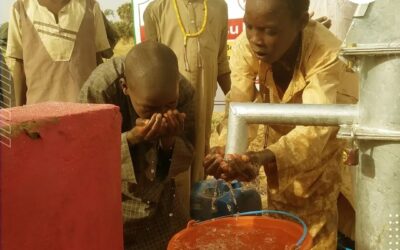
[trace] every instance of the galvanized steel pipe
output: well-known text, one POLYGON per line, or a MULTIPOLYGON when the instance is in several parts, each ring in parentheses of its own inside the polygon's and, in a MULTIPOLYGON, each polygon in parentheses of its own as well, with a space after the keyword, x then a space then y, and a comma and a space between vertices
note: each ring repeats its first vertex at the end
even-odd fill
POLYGON ((356 207, 356 249, 369 250, 381 250, 400 249, 400 138, 392 135, 400 134, 400 38, 398 28, 400 24, 400 17, 398 13, 400 6, 400 1, 386 0, 377 0, 369 4, 364 14, 354 19, 345 41, 341 54, 353 63, 361 75, 359 110, 359 128, 371 134, 370 138, 374 138, 374 131, 387 131, 387 132, 375 134, 376 139, 381 136, 381 140, 362 139, 358 138, 357 143, 360 149, 359 165, 357 168, 355 181, 356 187, 355 201, 356 207))
MULTIPOLYGON (((400 249, 400 243, 400 142, 384 140, 379 141, 365 140, 358 140, 360 151, 360 165, 357 169, 356 176, 356 230, 356 249, 377 250, 400 249)), ((360 65, 362 84, 360 95, 360 108, 359 127, 373 129, 386 129, 400 132, 400 56, 386 56, 366 56, 361 59, 360 65)))
POLYGON ((258 104, 250 103, 230 103, 228 123, 228 133, 226 149, 226 153, 245 153, 248 141, 247 129, 247 125, 252 124, 281 124, 302 125, 325 126, 335 126, 347 124, 353 124, 358 114, 358 110, 356 105, 328 105, 306 104, 268 104, 262 103, 258 104))

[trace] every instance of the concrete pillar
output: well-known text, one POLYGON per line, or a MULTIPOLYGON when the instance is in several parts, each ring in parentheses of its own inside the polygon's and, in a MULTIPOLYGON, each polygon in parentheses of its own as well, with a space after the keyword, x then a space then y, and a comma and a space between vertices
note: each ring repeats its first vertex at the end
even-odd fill
POLYGON ((56 250, 123 250, 121 199, 120 154, 120 137, 121 117, 117 107, 110 105, 99 105, 47 103, 0 110, 1 145, 0 150, 0 192, 1 197, 0 208, 0 249, 5 250, 56 250))

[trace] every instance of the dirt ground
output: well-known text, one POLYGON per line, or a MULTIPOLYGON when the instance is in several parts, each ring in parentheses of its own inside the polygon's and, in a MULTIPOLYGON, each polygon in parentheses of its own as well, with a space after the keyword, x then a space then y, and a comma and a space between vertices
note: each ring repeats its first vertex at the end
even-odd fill
POLYGON ((133 38, 132 38, 128 40, 122 39, 119 40, 114 49, 114 56, 121 56, 126 55, 129 50, 133 47, 133 38))

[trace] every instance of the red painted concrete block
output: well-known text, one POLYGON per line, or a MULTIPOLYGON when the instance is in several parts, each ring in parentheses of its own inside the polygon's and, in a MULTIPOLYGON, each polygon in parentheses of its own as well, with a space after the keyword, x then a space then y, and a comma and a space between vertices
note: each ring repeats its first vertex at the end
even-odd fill
POLYGON ((46 103, 10 109, 4 109, 0 111, 1 142, 0 157, 1 204, 0 209, 1 250, 123 250, 120 163, 120 137, 121 117, 117 107, 110 105, 102 105, 46 103))

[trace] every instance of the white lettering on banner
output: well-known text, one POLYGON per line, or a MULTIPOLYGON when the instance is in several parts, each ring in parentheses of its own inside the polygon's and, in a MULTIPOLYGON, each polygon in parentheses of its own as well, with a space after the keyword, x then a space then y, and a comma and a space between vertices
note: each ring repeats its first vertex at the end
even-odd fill
POLYGON ((238 35, 239 33, 239 25, 234 25, 236 26, 230 26, 229 29, 228 34, 233 35, 238 35))
POLYGON ((228 22, 228 40, 235 40, 237 36, 238 36, 242 33, 245 28, 245 24, 244 24, 242 19, 241 18, 239 19, 229 19, 228 22))

